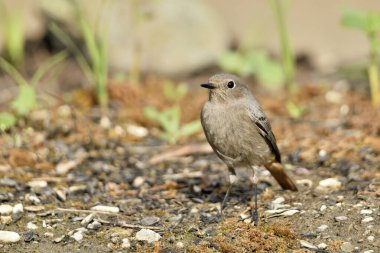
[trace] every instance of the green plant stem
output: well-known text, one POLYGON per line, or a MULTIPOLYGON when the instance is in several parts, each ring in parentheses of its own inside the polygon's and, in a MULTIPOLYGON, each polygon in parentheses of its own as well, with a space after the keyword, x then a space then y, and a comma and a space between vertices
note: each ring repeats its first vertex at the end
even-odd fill
POLYGON ((376 52, 371 52, 370 58, 370 62, 368 68, 368 74, 370 86, 370 90, 372 103, 374 107, 378 107, 380 104, 379 82, 379 75, 377 63, 377 56, 376 52))
POLYGON ((285 20, 284 8, 280 0, 268 0, 271 6, 279 32, 280 39, 281 43, 282 57, 283 67, 285 78, 285 84, 288 91, 291 94, 295 92, 295 83, 294 79, 295 75, 294 59, 288 36, 288 33, 285 20))

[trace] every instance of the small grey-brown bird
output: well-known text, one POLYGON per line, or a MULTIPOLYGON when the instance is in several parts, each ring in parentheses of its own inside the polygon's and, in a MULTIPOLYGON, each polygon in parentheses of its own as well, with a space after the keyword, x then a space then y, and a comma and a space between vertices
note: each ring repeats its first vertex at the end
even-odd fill
POLYGON ((207 139, 216 154, 228 167, 230 174, 230 184, 221 205, 220 211, 222 213, 231 188, 236 179, 236 173, 235 169, 238 167, 245 167, 253 170, 253 177, 250 179, 255 187, 255 207, 252 213, 252 218, 256 225, 258 224, 257 193, 257 186, 258 180, 256 170, 257 166, 265 166, 279 183, 283 189, 288 189, 293 191, 297 191, 297 187, 284 170, 281 165, 281 156, 270 124, 265 114, 260 105, 254 97, 248 87, 236 76, 229 74, 216 74, 209 79, 207 83, 200 85, 203 87, 209 89, 209 99, 204 105, 201 114, 201 122, 207 139))

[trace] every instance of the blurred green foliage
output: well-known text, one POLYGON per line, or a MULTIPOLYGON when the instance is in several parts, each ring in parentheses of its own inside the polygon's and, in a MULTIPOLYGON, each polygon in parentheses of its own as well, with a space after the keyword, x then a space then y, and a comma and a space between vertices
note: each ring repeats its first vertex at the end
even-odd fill
POLYGON ((341 23, 346 27, 356 29, 366 34, 369 44, 370 51, 369 56, 369 63, 367 69, 368 76, 370 87, 372 103, 374 107, 378 107, 380 104, 380 96, 379 65, 380 43, 380 11, 375 12, 373 11, 364 11, 345 8, 343 11, 341 19, 341 23))
POLYGON ((289 35, 287 30, 286 21, 286 9, 285 4, 286 0, 267 0, 272 10, 275 20, 276 21, 280 39, 282 56, 282 63, 285 80, 285 84, 287 91, 291 94, 296 91, 295 80, 295 65, 294 56, 290 44, 289 35))
POLYGON ((229 51, 224 53, 219 60, 218 65, 225 71, 230 72, 236 74, 240 76, 246 76, 253 75, 257 78, 258 82, 262 85, 273 87, 283 87, 284 77, 283 72, 280 65, 275 61, 271 59, 265 51, 256 49, 252 49, 244 52, 240 51, 233 52, 229 51))
POLYGON ((182 100, 186 95, 188 92, 188 86, 186 83, 182 82, 178 84, 176 84, 172 81, 170 80, 166 80, 164 83, 163 87, 163 91, 165 98, 169 100, 171 102, 178 102, 182 100))
POLYGON ((3 38, 5 39, 5 53, 6 57, 12 64, 18 68, 23 64, 24 60, 24 52, 25 42, 24 33, 23 14, 23 10, 21 6, 22 2, 16 2, 18 6, 17 7, 9 8, 3 0, 0 0, 0 24, 4 34, 3 38))
POLYGON ((27 115, 37 104, 37 100, 36 85, 50 68, 62 61, 66 58, 67 54, 66 52, 60 52, 53 56, 46 62, 35 72, 30 81, 29 81, 20 74, 14 66, 3 58, 0 57, 0 68, 2 69, 9 75, 14 79, 19 88, 17 97, 11 102, 11 108, 15 114, 4 112, 0 113, 0 127, 3 131, 13 126, 17 122, 17 118, 27 115))
POLYGON ((181 138, 195 134, 201 130, 201 125, 199 120, 194 121, 180 126, 181 115, 180 106, 176 105, 165 109, 159 112, 155 107, 149 106, 144 109, 144 115, 149 119, 154 122, 158 123, 161 127, 162 131, 160 135, 160 138, 170 143, 170 144, 174 144, 178 142, 181 138))
MULTIPOLYGON (((101 32, 94 30, 88 18, 84 16, 84 12, 76 0, 71 0, 72 6, 75 12, 76 19, 79 27, 80 32, 85 44, 86 50, 90 59, 87 60, 84 52, 77 46, 72 38, 62 29, 55 24, 50 25, 50 29, 53 33, 74 55, 83 72, 94 86, 95 91, 98 102, 103 110, 106 110, 108 103, 108 93, 107 89, 108 73, 108 39, 107 41, 108 36, 103 33, 105 33, 104 28, 101 32), (103 36, 98 36, 98 34, 103 34, 103 36)), ((96 22, 99 24, 100 20, 96 22)))
POLYGON ((302 105, 297 104, 291 101, 292 100, 287 100, 285 105, 290 117, 294 119, 298 119, 304 115, 306 111, 306 107, 302 105))

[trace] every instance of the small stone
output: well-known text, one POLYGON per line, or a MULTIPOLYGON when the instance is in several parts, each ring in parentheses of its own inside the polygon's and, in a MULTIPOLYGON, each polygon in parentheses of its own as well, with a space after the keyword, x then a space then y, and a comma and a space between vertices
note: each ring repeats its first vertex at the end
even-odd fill
POLYGON ((119 211, 120 211, 118 207, 111 206, 97 205, 99 206, 95 206, 91 208, 91 210, 96 211, 104 212, 119 213, 119 211))
POLYGON ((23 213, 24 211, 23 205, 20 203, 16 204, 13 208, 12 213, 13 211, 13 214, 23 213))
POLYGON ((322 232, 326 230, 329 226, 325 224, 320 225, 317 229, 317 232, 322 232))
POLYGON ((33 189, 44 188, 48 186, 48 185, 47 181, 39 180, 37 181, 31 181, 27 183, 28 186, 33 189))
POLYGON ((363 223, 367 223, 372 221, 375 219, 372 217, 368 216, 364 218, 363 218, 361 222, 363 223))
POLYGON ((370 243, 371 242, 375 240, 375 237, 371 235, 372 236, 368 236, 367 239, 370 243))
POLYGON ((59 163, 56 167, 56 173, 60 175, 66 174, 68 172, 73 169, 77 166, 77 162, 75 161, 67 161, 59 163))
POLYGON ((160 220, 161 219, 155 216, 146 216, 148 217, 144 217, 141 221, 141 223, 140 221, 141 225, 146 226, 150 226, 155 224, 159 222, 160 220))
POLYGON ((155 242, 160 240, 161 236, 157 233, 149 229, 142 229, 136 233, 136 239, 140 241, 147 241, 149 243, 155 242))
POLYGON ((121 248, 127 249, 125 248, 130 248, 131 246, 130 242, 128 238, 123 238, 122 241, 121 248))
POLYGON ((349 242, 345 242, 341 245, 340 249, 344 252, 348 252, 346 253, 350 252, 353 252, 354 250, 354 246, 349 242))
POLYGON ((373 211, 369 209, 364 209, 360 211, 360 214, 369 215, 373 213, 373 211))
POLYGON ((67 190, 64 188, 55 188, 54 190, 57 196, 57 197, 59 200, 64 202, 65 200, 66 202, 66 196, 67 190))
POLYGON ((26 242, 30 242, 34 240, 36 235, 34 231, 29 231, 23 234, 24 240, 26 242))
POLYGON ((80 194, 86 192, 87 192, 87 186, 85 185, 72 185, 74 186, 70 186, 68 190, 69 194, 80 194))
POLYGON ((310 187, 309 188, 313 186, 313 184, 312 180, 306 179, 298 179, 300 180, 296 180, 296 184, 298 185, 302 185, 306 187, 310 187))
POLYGON ((3 204, 4 205, 0 205, 0 215, 8 215, 12 214, 13 210, 13 207, 11 205, 3 204))
POLYGON ((42 211, 46 208, 45 207, 40 205, 38 206, 26 206, 23 208, 27 211, 32 212, 37 212, 42 211))
POLYGON ((0 223, 3 224, 9 224, 13 221, 11 216, 0 216, 0 223))
POLYGON ((283 197, 279 197, 272 201, 273 204, 282 204, 285 200, 285 198, 283 197))
POLYGON ((78 242, 82 241, 83 237, 83 236, 82 232, 78 231, 79 232, 76 232, 71 236, 74 240, 78 242))
POLYGON ((326 178, 328 179, 321 180, 319 183, 319 184, 316 189, 318 191, 324 191, 322 192, 338 190, 341 188, 342 184, 338 179, 334 178, 326 178))
POLYGON ((97 230, 101 227, 101 223, 99 221, 95 220, 95 221, 89 224, 88 224, 87 228, 93 230, 97 230))
POLYGON ((320 249, 326 249, 328 245, 324 243, 320 243, 320 245, 319 243, 317 247, 320 249))
POLYGON ((364 251, 362 252, 364 253, 374 253, 374 250, 366 250, 364 251))
POLYGON ((337 221, 338 222, 347 220, 348 218, 345 216, 338 216, 334 218, 336 222, 337 221))
POLYGON ((31 222, 28 222, 27 224, 27 228, 31 230, 35 230, 38 229, 38 226, 31 222))
POLYGON ((0 242, 6 242, 4 243, 11 242, 16 242, 20 240, 20 235, 18 233, 10 231, 0 231, 0 242))
POLYGON ((320 209, 321 212, 325 211, 327 208, 327 206, 326 205, 322 205, 320 209))
POLYGON ((300 243, 301 247, 310 249, 317 250, 318 248, 314 245, 304 240, 300 240, 300 243))
POLYGON ((49 237, 50 238, 54 236, 54 234, 50 232, 48 232, 44 233, 44 235, 45 237, 49 237))
POLYGON ((25 196, 25 200, 31 204, 36 205, 42 204, 41 203, 41 202, 39 198, 35 195, 28 194, 25 196))
POLYGON ((184 247, 184 243, 180 241, 178 242, 177 242, 176 246, 179 248, 183 248, 184 247))
POLYGON ((82 225, 86 227, 88 224, 92 222, 95 216, 95 213, 92 213, 90 214, 84 218, 81 222, 82 225))
POLYGON ((63 235, 54 239, 53 240, 54 243, 59 243, 63 241, 66 241, 68 239, 68 235, 63 235))
POLYGON ((112 125, 111 122, 109 118, 105 116, 103 116, 100 121, 100 126, 105 129, 109 129, 111 126, 112 125))
POLYGON ((144 183, 145 182, 145 178, 141 176, 137 176, 133 181, 133 187, 137 188, 141 187, 144 183))
POLYGON ((134 125, 128 125, 126 129, 129 134, 137 137, 142 138, 148 135, 148 133, 149 133, 147 129, 143 127, 134 125))

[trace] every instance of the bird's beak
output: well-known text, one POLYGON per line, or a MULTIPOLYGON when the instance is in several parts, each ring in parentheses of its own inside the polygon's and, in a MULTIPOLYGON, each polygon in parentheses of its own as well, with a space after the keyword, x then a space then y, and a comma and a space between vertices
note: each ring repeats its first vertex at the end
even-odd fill
POLYGON ((201 84, 200 86, 204 88, 210 89, 214 89, 217 87, 213 84, 211 83, 207 83, 205 84, 201 84))

